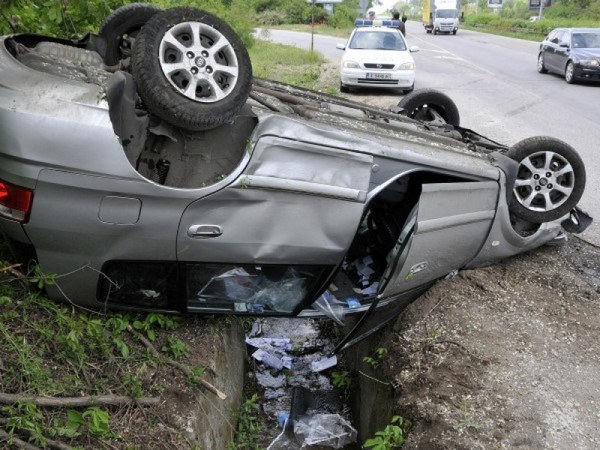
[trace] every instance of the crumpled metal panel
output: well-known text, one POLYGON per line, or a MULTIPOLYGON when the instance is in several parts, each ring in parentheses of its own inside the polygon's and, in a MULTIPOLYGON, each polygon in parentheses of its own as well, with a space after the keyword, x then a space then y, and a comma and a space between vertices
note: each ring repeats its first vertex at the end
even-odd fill
POLYGON ((352 153, 341 149, 315 145, 269 136, 259 137, 249 164, 242 175, 229 187, 208 197, 194 202, 184 213, 178 235, 177 251, 179 260, 192 261, 255 263, 335 264, 341 261, 355 234, 361 219, 370 178, 372 163, 372 155, 352 153), (220 227, 222 234, 211 238, 200 239, 189 236, 188 230, 195 225, 214 225, 220 227))
POLYGON ((373 121, 348 118, 336 118, 323 113, 323 117, 309 120, 268 113, 258 113, 259 122, 254 134, 254 140, 270 135, 325 147, 343 149, 352 152, 373 155, 381 164, 402 162, 418 166, 420 170, 431 169, 481 178, 498 179, 498 170, 484 157, 468 149, 466 145, 452 139, 421 131, 413 124, 398 123, 396 128, 392 126, 386 127, 373 121))
POLYGON ((333 148, 309 144, 271 136, 267 136, 261 139, 255 146, 251 161, 244 174, 238 181, 239 185, 247 187, 254 187, 260 184, 267 188, 270 182, 275 189, 303 192, 310 194, 343 198, 350 200, 364 202, 369 185, 370 176, 373 159, 371 155, 350 152, 333 148))

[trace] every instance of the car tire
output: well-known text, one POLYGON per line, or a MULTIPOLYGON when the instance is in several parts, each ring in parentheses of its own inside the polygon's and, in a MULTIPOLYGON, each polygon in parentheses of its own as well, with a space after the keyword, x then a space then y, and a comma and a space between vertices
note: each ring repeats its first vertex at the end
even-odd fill
POLYGON ((407 88, 402 91, 404 95, 406 95, 414 91, 414 83, 411 87, 407 88))
POLYGON ((554 138, 542 136, 523 139, 508 150, 507 155, 519 164, 510 204, 510 211, 517 217, 533 223, 541 223, 556 220, 567 214, 579 201, 585 188, 586 178, 584 163, 576 150, 564 142, 554 138))
POLYGON ((103 59, 107 66, 113 66, 119 63, 119 61, 131 55, 132 40, 129 38, 134 38, 145 23, 158 12, 163 10, 155 5, 144 3, 132 3, 119 8, 112 12, 104 21, 99 30, 98 34, 105 46, 102 52, 103 59))
POLYGON ((452 34, 455 35, 457 34, 457 30, 453 30, 452 34))
POLYGON ((210 129, 232 120, 246 102, 251 89, 252 71, 249 55, 243 43, 231 27, 214 15, 199 9, 186 7, 176 7, 155 15, 144 26, 135 41, 132 56, 132 71, 141 99, 150 112, 167 122, 183 129, 197 131, 210 129))
POLYGON ((547 68, 545 67, 543 53, 540 53, 538 56, 537 67, 537 71, 540 73, 544 74, 548 72, 547 68))
POLYGON ((404 109, 407 116, 425 123, 432 122, 439 122, 441 120, 445 123, 457 126, 460 124, 460 117, 458 109, 453 100, 445 94, 439 91, 432 89, 419 89, 405 96, 398 104, 399 107, 404 109))
POLYGON ((575 82, 574 69, 574 65, 572 61, 569 61, 566 66, 565 71, 565 81, 569 84, 574 84, 575 82))
POLYGON ((343 93, 349 93, 350 91, 349 87, 340 83, 340 92, 343 93))
POLYGON ((436 29, 433 30, 433 35, 437 35, 437 33, 438 33, 436 29))

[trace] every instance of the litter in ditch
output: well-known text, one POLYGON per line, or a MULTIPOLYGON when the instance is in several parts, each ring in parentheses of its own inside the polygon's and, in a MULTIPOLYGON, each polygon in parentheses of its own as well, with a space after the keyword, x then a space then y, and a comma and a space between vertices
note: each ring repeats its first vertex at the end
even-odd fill
POLYGON ((357 433, 351 424, 348 406, 344 404, 341 393, 322 372, 338 365, 336 356, 329 356, 335 345, 322 336, 316 321, 311 319, 258 319, 253 325, 252 329, 246 338, 246 342, 253 350, 251 354, 255 361, 254 370, 249 376, 255 378, 258 385, 263 389, 262 408, 267 416, 273 418, 273 424, 279 423, 283 430, 272 441, 267 449, 274 450, 287 450, 308 448, 312 446, 338 449, 356 441, 357 433))

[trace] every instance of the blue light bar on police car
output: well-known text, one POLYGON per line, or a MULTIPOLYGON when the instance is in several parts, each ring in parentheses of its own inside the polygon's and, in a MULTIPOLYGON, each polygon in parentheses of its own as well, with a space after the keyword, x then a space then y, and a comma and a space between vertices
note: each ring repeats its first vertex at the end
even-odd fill
POLYGON ((390 27, 397 28, 401 25, 399 20, 385 19, 376 19, 372 20, 368 19, 356 19, 354 23, 355 27, 390 27))

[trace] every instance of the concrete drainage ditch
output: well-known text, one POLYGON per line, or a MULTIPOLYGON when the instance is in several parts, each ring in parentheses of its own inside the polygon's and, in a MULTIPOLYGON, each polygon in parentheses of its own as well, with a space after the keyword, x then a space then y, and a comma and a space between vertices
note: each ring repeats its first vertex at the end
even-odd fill
MULTIPOLYGON (((244 397, 259 393, 263 422, 261 448, 293 450, 304 448, 360 448, 363 442, 390 423, 393 390, 390 384, 378 379, 377 369, 363 361, 363 357, 372 354, 378 343, 379 332, 338 355, 338 364, 319 372, 319 364, 332 363, 326 357, 333 349, 338 337, 332 337, 333 322, 325 320, 268 318, 255 321, 251 331, 244 335, 239 322, 234 321, 230 329, 223 332, 216 346, 211 372, 215 373, 214 384, 227 393, 228 398, 225 402, 217 401, 210 394, 197 397, 197 406, 185 418, 188 438, 205 448, 226 450, 234 435, 235 422, 230 419, 236 416, 244 397), (348 371, 351 384, 348 389, 338 390, 332 384, 332 373, 348 371)), ((351 324, 347 324, 341 332, 345 333, 351 324)))
POLYGON ((373 367, 366 364, 361 357, 371 354, 376 336, 354 346, 338 357, 328 357, 333 350, 337 339, 331 336, 332 322, 328 320, 292 319, 260 319, 255 321, 251 331, 246 336, 251 362, 247 376, 250 385, 262 392, 261 408, 270 423, 264 432, 265 439, 263 443, 270 450, 310 448, 360 448, 360 443, 388 424, 391 416, 392 385, 378 379, 373 367), (332 372, 340 373, 345 369, 354 375, 349 389, 338 389, 332 383, 332 372))

